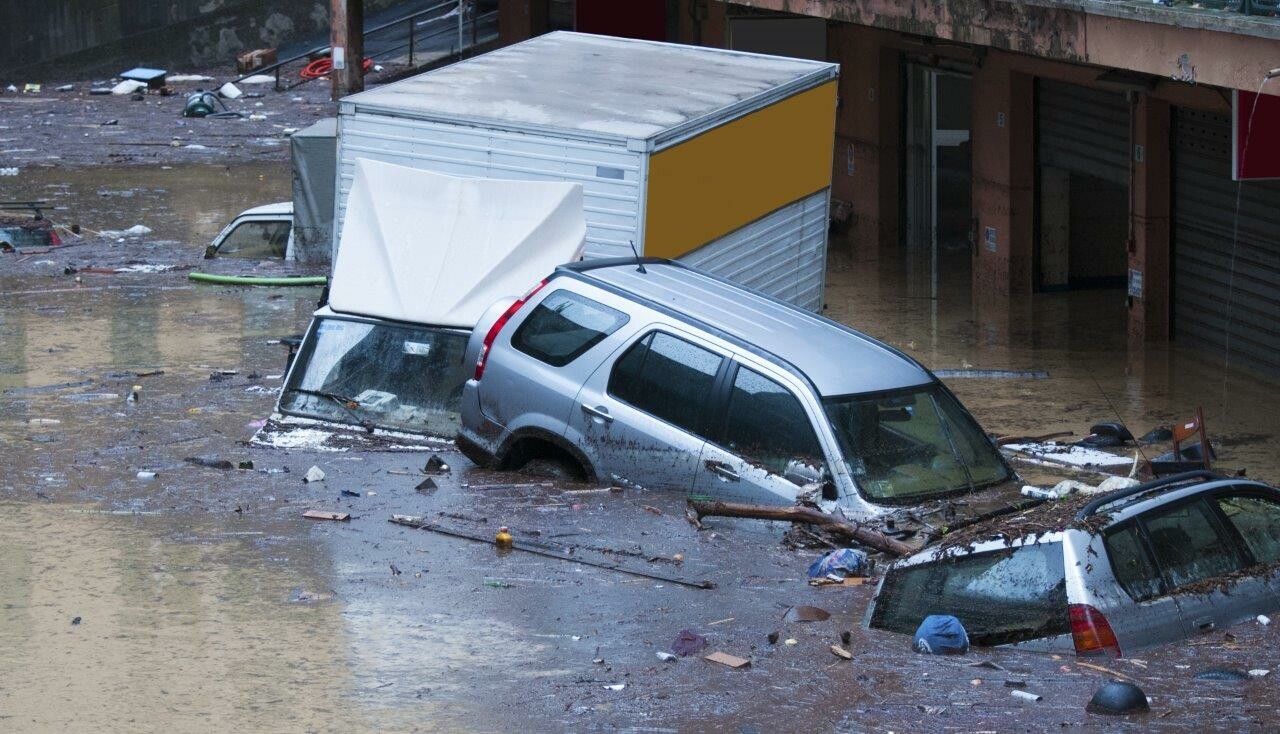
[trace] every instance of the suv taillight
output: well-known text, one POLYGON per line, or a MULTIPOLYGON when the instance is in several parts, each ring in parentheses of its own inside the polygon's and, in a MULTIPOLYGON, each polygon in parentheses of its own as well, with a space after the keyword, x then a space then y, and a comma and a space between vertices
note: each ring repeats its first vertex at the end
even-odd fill
POLYGON ((1085 604, 1069 604, 1070 626, 1074 644, 1077 654, 1092 654, 1110 652, 1117 656, 1122 655, 1117 639, 1106 617, 1093 606, 1085 604))
POLYGON ((545 279, 538 283, 523 296, 511 304, 492 325, 486 334, 476 364, 473 379, 480 380, 484 372, 490 349, 497 335, 506 324, 530 298, 536 294, 549 281, 545 279))

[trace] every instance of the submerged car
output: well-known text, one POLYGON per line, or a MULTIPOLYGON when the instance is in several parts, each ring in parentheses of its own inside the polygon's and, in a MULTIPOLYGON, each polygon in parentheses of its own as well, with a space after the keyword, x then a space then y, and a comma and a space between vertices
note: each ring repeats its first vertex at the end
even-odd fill
POLYGON ((280 202, 256 207, 244 211, 222 230, 205 251, 205 258, 226 257, 261 259, 284 259, 293 246, 293 202, 280 202))
MULTIPOLYGON (((513 469, 530 462, 558 463, 567 474, 757 504, 792 505, 807 486, 819 505, 861 520, 1002 484, 1008 490, 989 500, 1008 503, 1014 474, 971 415, 940 381, 912 358, 857 331, 787 303, 676 262, 643 258, 589 261, 560 267, 523 299, 496 303, 473 331, 466 360, 475 368, 464 389, 458 447, 478 464, 513 469)), ((976 512, 984 503, 966 498, 965 507, 976 512)))
POLYGON ((253 440, 261 445, 339 449, 372 447, 409 448, 452 440, 458 429, 458 407, 463 385, 470 373, 462 360, 474 324, 491 301, 522 292, 526 283, 559 264, 579 259, 586 235, 579 184, 466 179, 360 159, 326 304, 317 310, 287 373, 275 413, 253 440))
POLYGON ((911 635, 928 614, 947 614, 961 619, 974 645, 1009 645, 1038 651, 1117 655, 1217 630, 1280 608, 1280 491, 1263 483, 1198 471, 1175 476, 1097 496, 1083 504, 1046 504, 1014 523, 1008 518, 990 521, 990 527, 970 529, 963 542, 944 541, 948 546, 927 550, 888 568, 868 612, 867 626, 911 635), (1065 523, 1058 522, 1065 508, 1069 508, 1065 523), (1043 532, 1056 523, 1064 529, 1043 532))

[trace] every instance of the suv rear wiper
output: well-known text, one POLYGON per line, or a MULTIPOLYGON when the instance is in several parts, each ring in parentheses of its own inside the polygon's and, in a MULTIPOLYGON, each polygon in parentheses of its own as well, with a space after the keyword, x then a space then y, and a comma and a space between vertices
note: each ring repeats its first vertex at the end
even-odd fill
POLYGON ((299 388, 292 388, 289 390, 302 394, 324 398, 334 402, 354 421, 368 432, 372 433, 375 429, 375 424, 359 416, 350 405, 360 405, 354 399, 328 392, 299 388))

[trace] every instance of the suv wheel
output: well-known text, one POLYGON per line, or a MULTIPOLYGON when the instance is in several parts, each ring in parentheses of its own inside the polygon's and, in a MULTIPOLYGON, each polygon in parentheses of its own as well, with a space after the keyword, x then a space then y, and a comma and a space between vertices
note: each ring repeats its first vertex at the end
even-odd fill
POLYGON ((582 481, 583 477, 580 469, 576 466, 571 465, 568 461, 557 458, 535 458, 526 462, 519 470, 521 474, 535 477, 539 477, 562 481, 582 481))

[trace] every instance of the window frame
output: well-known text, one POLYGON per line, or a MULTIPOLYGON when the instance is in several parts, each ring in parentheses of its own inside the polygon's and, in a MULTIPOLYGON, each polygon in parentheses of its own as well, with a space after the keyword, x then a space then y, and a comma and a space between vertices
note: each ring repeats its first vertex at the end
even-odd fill
POLYGON ((669 329, 658 327, 640 332, 624 346, 618 350, 618 357, 608 363, 609 372, 604 391, 610 398, 630 407, 671 428, 694 436, 703 441, 708 441, 712 418, 720 412, 719 401, 723 381, 729 368, 734 362, 732 356, 708 344, 696 342, 687 335, 678 334, 669 329), (721 359, 716 374, 712 378, 712 385, 704 400, 697 430, 678 425, 614 393, 611 387, 618 363, 643 342, 650 341, 645 345, 646 355, 651 348, 651 342, 659 333, 714 355, 721 359))
POLYGON ((512 332, 508 341, 511 348, 517 352, 535 360, 541 364, 558 369, 569 366, 585 354, 601 344, 628 324, 631 318, 626 312, 571 289, 565 288, 557 288, 538 300, 532 307, 529 313, 512 332), (547 301, 559 294, 564 294, 571 300, 575 299, 615 314, 620 318, 610 331, 604 332, 596 341, 589 340, 572 352, 567 361, 558 364, 545 358, 541 355, 528 351, 517 340, 534 318, 538 311, 547 301))
POLYGON ((1154 515, 1174 510, 1196 503, 1200 503, 1209 510, 1207 515, 1211 524, 1215 525, 1215 530, 1222 535, 1241 564, 1238 570, 1244 570, 1256 565, 1238 532, 1217 506, 1216 501, 1219 492, 1201 492, 1150 508, 1131 519, 1140 526, 1143 541, 1150 559, 1159 573, 1166 596, 1176 593, 1183 587, 1174 585, 1168 570, 1154 551, 1154 547, 1151 541, 1147 520, 1154 515))
POLYGON ((1219 500, 1230 497, 1251 497, 1267 501, 1280 507, 1280 497, 1274 492, 1255 485, 1236 485, 1225 486, 1204 495, 1211 509, 1235 544, 1238 552, 1246 563, 1244 570, 1266 564, 1255 557, 1247 541, 1219 505, 1219 500))
MULTIPOLYGON (((733 389, 739 370, 745 369, 777 385, 794 399, 806 417, 814 441, 821 454, 823 464, 822 468, 829 477, 833 476, 831 459, 811 412, 793 388, 752 365, 745 364, 730 356, 727 369, 723 370, 723 378, 714 385, 711 393, 712 409, 708 412, 711 424, 705 440, 725 452, 753 465, 757 463, 740 452, 727 446, 728 422, 728 410, 733 389)), ((770 475, 783 478, 783 474, 766 470, 770 475)))
MULTIPOLYGON (((284 253, 279 257, 287 259, 289 244, 293 236, 295 223, 292 217, 258 215, 235 220, 229 224, 223 232, 217 237, 217 245, 214 251, 216 256, 235 258, 240 257, 245 257, 233 251, 224 253, 222 248, 236 231, 247 224, 283 224, 287 226, 288 230, 285 237, 284 253)), ((275 259, 275 256, 253 256, 245 259, 275 259)))
POLYGON ((1107 553, 1109 567, 1116 583, 1133 602, 1140 603, 1161 599, 1170 595, 1170 587, 1163 569, 1155 557, 1145 526, 1135 517, 1104 529, 1101 534, 1104 547, 1107 553), (1158 592, 1149 596, 1137 597, 1122 583, 1116 569, 1116 562, 1109 541, 1111 535, 1123 532, 1130 529, 1135 529, 1139 546, 1150 567, 1155 569, 1155 579, 1159 587, 1158 592))

